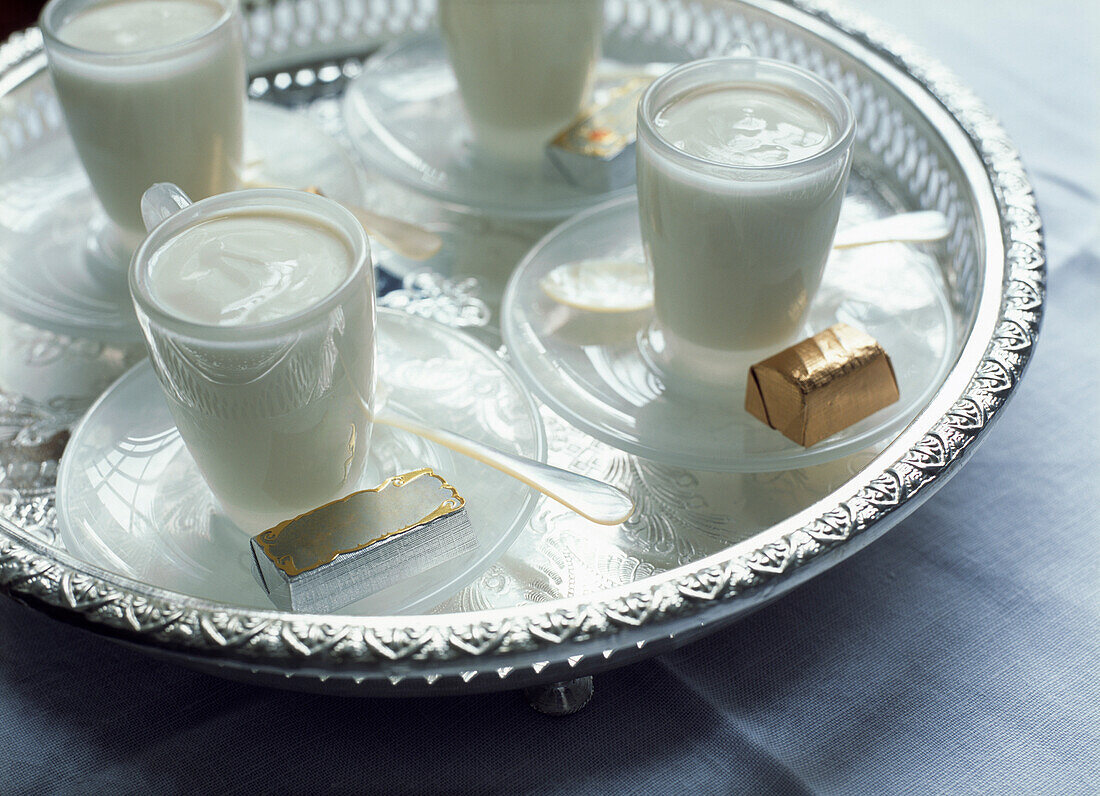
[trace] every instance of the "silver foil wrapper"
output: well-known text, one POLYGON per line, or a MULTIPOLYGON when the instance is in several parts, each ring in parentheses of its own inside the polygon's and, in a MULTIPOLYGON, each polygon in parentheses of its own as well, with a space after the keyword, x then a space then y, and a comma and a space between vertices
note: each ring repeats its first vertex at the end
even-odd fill
POLYGON ((390 478, 374 489, 361 490, 255 535, 250 541, 257 577, 274 604, 280 609, 318 613, 332 611, 477 548, 463 498, 445 479, 426 468, 390 478))

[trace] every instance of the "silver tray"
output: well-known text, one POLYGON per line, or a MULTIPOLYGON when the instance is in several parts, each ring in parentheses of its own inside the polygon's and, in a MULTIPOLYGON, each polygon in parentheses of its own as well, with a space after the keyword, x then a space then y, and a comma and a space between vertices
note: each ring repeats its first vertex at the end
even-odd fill
MULTIPOLYGON (((553 461, 616 481, 632 491, 643 509, 638 519, 600 536, 551 505, 541 504, 530 526, 500 562, 429 615, 381 617, 295 614, 239 608, 171 593, 94 567, 65 552, 57 537, 52 485, 69 426, 92 399, 141 352, 65 338, 0 319, 0 426, 0 592, 43 612, 136 648, 221 675, 293 688, 394 696, 508 689, 581 677, 670 649, 733 622, 872 542, 926 499, 961 467, 1014 390, 1031 356, 1043 308, 1045 271, 1041 227, 1032 191, 1013 144, 976 98, 955 77, 896 35, 832 2, 756 0, 744 3, 678 0, 607 0, 609 35, 670 40, 694 57, 721 52, 744 40, 760 54, 799 62, 833 80, 854 102, 862 132, 857 147, 859 198, 871 210, 935 207, 947 213, 954 228, 939 262, 960 329, 955 364, 922 413, 889 445, 833 467, 751 485, 794 507, 778 519, 762 511, 756 525, 732 529, 705 501, 710 477, 653 465, 599 445, 544 410, 553 461)), ((343 131, 338 99, 366 55, 389 38, 433 24, 429 0, 246 0, 254 96, 302 109, 339 139, 343 131)), ((411 272, 382 302, 447 321, 499 346, 493 318, 506 270, 546 227, 453 216, 381 179, 372 179, 366 200, 478 241, 480 260, 499 266, 468 275, 458 263, 449 273, 411 272)), ((19 149, 53 118, 39 34, 34 29, 10 38, 0 49, 0 154, 19 149)))

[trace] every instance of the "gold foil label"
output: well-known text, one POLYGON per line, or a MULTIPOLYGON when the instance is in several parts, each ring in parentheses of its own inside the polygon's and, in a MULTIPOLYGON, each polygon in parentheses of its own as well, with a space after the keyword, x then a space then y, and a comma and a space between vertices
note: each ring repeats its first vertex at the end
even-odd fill
POLYGON ((286 521, 255 536, 255 541, 269 559, 287 576, 293 577, 332 562, 341 555, 357 552, 383 540, 462 510, 466 502, 445 479, 427 467, 412 472, 391 477, 377 487, 359 491, 286 521))

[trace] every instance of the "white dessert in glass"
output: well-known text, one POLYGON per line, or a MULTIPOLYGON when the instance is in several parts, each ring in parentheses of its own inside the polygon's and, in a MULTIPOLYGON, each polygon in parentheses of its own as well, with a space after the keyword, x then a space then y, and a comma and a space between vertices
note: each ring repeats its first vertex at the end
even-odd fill
POLYGON ((824 270, 844 196, 855 130, 853 111, 843 96, 822 79, 793 65, 756 58, 718 58, 688 63, 665 74, 648 89, 639 107, 638 186, 641 228, 648 262, 653 271, 656 320, 670 360, 692 360, 689 369, 705 369, 719 360, 714 353, 778 351, 797 337, 824 270))
POLYGON ((154 182, 171 180, 197 199, 238 188, 243 154, 243 117, 246 77, 240 23, 235 0, 50 0, 40 19, 53 81, 72 139, 94 189, 109 217, 133 244, 144 235, 139 205, 142 194, 154 182))
POLYGON ((520 165, 540 162, 547 141, 576 116, 587 96, 600 49, 604 0, 439 0, 438 13, 446 47, 478 145, 495 159, 520 165))
POLYGON ((330 200, 297 191, 250 190, 213 197, 185 208, 158 226, 136 252, 130 275, 131 292, 155 371, 181 435, 202 474, 227 514, 250 535, 352 492, 364 470, 371 436, 374 389, 374 285, 367 240, 360 225, 348 211, 330 200))

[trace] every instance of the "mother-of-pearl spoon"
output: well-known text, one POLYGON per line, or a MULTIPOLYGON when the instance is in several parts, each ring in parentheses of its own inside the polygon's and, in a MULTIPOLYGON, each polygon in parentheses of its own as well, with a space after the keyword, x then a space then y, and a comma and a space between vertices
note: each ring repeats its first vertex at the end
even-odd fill
POLYGON ((634 503, 627 493, 617 487, 589 477, 518 455, 501 451, 456 433, 425 425, 404 414, 386 406, 382 399, 373 414, 374 422, 409 432, 481 462, 526 484, 589 520, 602 525, 618 525, 633 515, 634 503))
MULTIPOLYGON (((591 259, 559 265, 540 280, 540 286, 545 294, 559 303, 581 310, 605 313, 629 313, 645 309, 653 305, 653 289, 648 267, 644 262, 610 259, 591 259)), ((833 249, 845 249, 890 242, 923 243, 938 241, 946 237, 949 231, 946 217, 938 211, 919 211, 900 214, 859 224, 837 232, 833 244, 833 249)))

